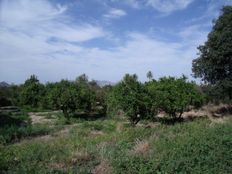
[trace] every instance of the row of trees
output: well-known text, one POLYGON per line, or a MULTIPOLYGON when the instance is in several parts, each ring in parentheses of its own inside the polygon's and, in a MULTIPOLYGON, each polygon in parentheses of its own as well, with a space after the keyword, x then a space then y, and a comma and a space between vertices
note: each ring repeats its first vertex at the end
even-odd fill
POLYGON ((5 90, 0 89, 1 97, 5 99, 0 101, 1 106, 8 105, 17 105, 23 107, 39 108, 44 109, 56 110, 58 109, 63 111, 65 117, 69 119, 72 114, 81 112, 87 114, 94 112, 110 116, 117 116, 119 112, 123 112, 128 118, 134 126, 136 124, 142 119, 154 119, 159 112, 163 111, 174 120, 181 118, 183 112, 191 108, 196 108, 201 106, 207 97, 209 100, 212 96, 204 91, 209 91, 203 86, 199 86, 193 82, 188 82, 185 76, 179 78, 171 77, 165 77, 155 80, 152 78, 152 74, 150 71, 148 78, 150 80, 144 83, 139 82, 136 74, 132 75, 126 74, 122 80, 118 84, 111 86, 99 87, 95 81, 89 81, 86 75, 79 76, 75 81, 62 80, 59 82, 53 83, 41 84, 35 75, 32 75, 23 85, 17 86, 16 85, 5 88, 5 90))
MULTIPOLYGON (((161 78, 157 81, 149 77, 150 81, 143 83, 139 82, 137 77, 135 74, 133 75, 126 74, 121 82, 118 83, 110 92, 107 99, 107 108, 108 114, 115 114, 120 108, 128 117, 132 124, 136 124, 139 120, 149 118, 154 118, 160 111, 164 111, 166 113, 175 120, 181 118, 183 112, 193 107, 199 107, 203 104, 204 96, 198 88, 196 84, 192 82, 188 82, 186 77, 184 76, 180 78, 169 77, 165 77, 161 78)), ((151 77, 151 72, 147 74, 151 77)))
POLYGON ((90 113, 95 112, 108 115, 115 116, 120 111, 124 113, 129 119, 134 126, 140 119, 153 119, 161 111, 165 111, 168 115, 174 119, 181 118, 182 113, 190 107, 199 107, 203 102, 203 96, 197 87, 197 85, 192 82, 188 82, 186 77, 184 76, 180 78, 166 77, 161 78, 157 81, 152 78, 152 73, 150 72, 147 74, 149 81, 144 83, 139 82, 136 74, 132 75, 126 74, 120 82, 114 86, 99 87, 95 81, 88 81, 88 78, 85 74, 78 77, 75 81, 61 80, 60 82, 52 83, 48 83, 45 85, 41 84, 35 75, 33 75, 25 81, 25 83, 17 88, 19 97, 16 104, 23 107, 28 106, 32 108, 38 108, 56 110, 58 109, 63 111, 64 115, 68 120, 72 114, 82 112, 88 115, 90 113))
POLYGON ((69 118, 71 113, 73 113, 77 111, 80 112, 88 113, 97 111, 101 113, 105 112, 105 98, 106 93, 102 90, 106 89, 99 87, 95 81, 88 81, 88 77, 84 74, 78 77, 77 77, 75 81, 61 80, 60 82, 43 84, 39 82, 38 78, 34 75, 31 75, 29 79, 26 80, 24 84, 19 86, 15 85, 9 87, 5 87, 0 90, 1 96, 0 102, 2 106, 11 105, 15 105, 23 107, 37 108, 55 110, 62 110, 66 118, 69 118))
POLYGON ((188 82, 185 76, 179 78, 169 77, 163 77, 158 80, 154 80, 151 72, 146 73, 149 81, 144 83, 139 82, 136 74, 132 75, 126 74, 122 80, 117 85, 100 88, 95 81, 89 82, 86 75, 81 75, 74 81, 63 80, 56 83, 49 83, 45 85, 40 83, 36 76, 32 75, 23 85, 6 88, 0 90, 0 95, 5 97, 0 97, 0 104, 9 105, 9 101, 15 105, 37 107, 41 107, 47 109, 61 109, 68 119, 71 113, 78 112, 83 112, 88 113, 96 111, 103 113, 107 112, 107 115, 115 115, 116 112, 121 111, 128 117, 132 124, 136 124, 140 119, 149 118, 153 118, 161 111, 165 112, 174 119, 181 118, 182 113, 192 107, 198 107, 202 105, 205 97, 211 102, 221 102, 231 103, 232 99, 232 6, 224 6, 218 19, 214 21, 213 30, 209 33, 207 42, 203 45, 199 46, 199 57, 193 60, 192 70, 194 77, 200 77, 206 84, 199 86, 192 82, 188 82), (8 100, 10 97, 11 101, 8 100))

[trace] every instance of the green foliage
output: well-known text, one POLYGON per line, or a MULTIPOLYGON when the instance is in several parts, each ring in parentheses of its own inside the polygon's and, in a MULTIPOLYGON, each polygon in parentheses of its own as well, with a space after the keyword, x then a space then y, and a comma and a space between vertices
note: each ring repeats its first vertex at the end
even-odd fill
POLYGON ((137 124, 140 119, 146 117, 150 115, 150 105, 149 107, 150 102, 150 98, 148 97, 144 87, 140 82, 138 82, 136 74, 132 75, 126 74, 121 82, 116 85, 113 89, 112 93, 110 94, 108 98, 108 102, 110 107, 116 107, 122 109, 127 117, 128 117, 130 121, 133 125, 137 124))
POLYGON ((120 146, 119 144, 110 148, 118 149, 110 154, 115 171, 115 173, 129 173, 133 174, 148 173, 204 173, 208 174, 227 173, 229 174, 232 168, 230 164, 232 160, 231 153, 232 137, 230 136, 232 128, 231 122, 223 125, 221 124, 210 126, 208 120, 201 120, 186 124, 177 124, 173 127, 167 126, 154 130, 154 135, 159 139, 151 139, 150 144, 151 148, 150 149, 149 155, 125 155, 131 147, 130 147, 129 143, 120 146))
POLYGON ((75 82, 77 88, 78 94, 78 109, 85 112, 91 112, 92 109, 96 102, 96 96, 95 92, 91 87, 88 82, 88 77, 84 74, 78 77, 75 82))
POLYGON ((75 82, 64 80, 54 84, 47 84, 46 87, 47 92, 45 93, 47 94, 45 100, 49 101, 48 102, 48 106, 49 106, 53 109, 61 109, 63 112, 65 117, 69 119, 70 115, 75 113, 76 111, 88 113, 92 111, 96 105, 96 92, 94 88, 93 90, 88 82, 88 79, 86 75, 82 75, 77 78, 75 82))
POLYGON ((13 125, 1 127, 0 130, 1 143, 6 144, 14 142, 20 141, 20 139, 28 137, 38 136, 40 135, 44 135, 48 134, 51 130, 48 125, 41 125, 37 124, 39 125, 29 125, 21 126, 13 125))
POLYGON ((147 77, 150 81, 151 80, 153 79, 153 75, 151 71, 148 71, 147 73, 147 77))
POLYGON ((6 144, 18 141, 23 138, 26 137, 31 136, 29 137, 47 134, 51 130, 48 125, 39 125, 41 124, 35 125, 31 125, 30 119, 28 115, 15 115, 8 113, 7 114, 1 113, 0 116, 0 144, 6 144))
POLYGON ((164 111, 172 117, 172 118, 176 118, 178 113, 180 119, 183 112, 187 110, 191 106, 200 107, 203 103, 203 97, 201 93, 196 89, 196 85, 194 83, 186 82, 187 78, 184 76, 180 78, 168 77, 166 77, 160 78, 159 81, 154 81, 147 83, 148 92, 152 99, 152 107, 164 111))
POLYGON ((0 97, 0 107, 5 106, 11 106, 12 104, 12 103, 8 98, 4 97, 0 97))
POLYGON ((71 130, 64 136, 54 136, 46 141, 40 140, 28 141, 24 143, 12 144, 5 146, 0 145, 0 171, 4 173, 82 173, 91 173, 96 166, 100 164, 103 159, 112 169, 112 173, 126 173, 130 174, 149 173, 207 173, 211 174, 224 173, 230 173, 232 159, 231 155, 232 137, 231 138, 232 124, 231 119, 222 124, 212 124, 210 120, 204 119, 186 123, 179 123, 171 126, 165 125, 157 125, 156 127, 148 129, 143 125, 138 127, 124 127, 120 132, 116 128, 124 122, 106 119, 105 120, 89 121, 79 121, 78 125, 68 126, 71 130), (149 146, 141 146, 147 149, 146 153, 136 154, 135 151, 138 141, 147 142, 149 146))
POLYGON ((121 109, 129 118, 132 124, 136 124, 140 119, 149 118, 154 118, 158 111, 164 111, 168 114, 173 118, 176 119, 178 114, 178 118, 181 118, 182 113, 187 110, 191 107, 199 107, 203 104, 204 98, 202 93, 197 89, 197 85, 192 82, 187 82, 187 78, 184 76, 180 78, 168 77, 164 77, 159 79, 159 81, 151 80, 142 85, 137 79, 137 76, 133 75, 131 76, 127 74, 120 83, 113 87, 108 96, 107 101, 108 113, 115 114, 121 109))
POLYGON ((9 85, 11 86, 4 87, 0 87, 0 107, 3 106, 19 105, 20 103, 20 97, 19 92, 20 94, 21 87, 16 85, 9 85))
POLYGON ((214 25, 212 31, 209 33, 207 42, 205 44, 198 47, 199 53, 199 57, 193 61, 193 66, 192 70, 195 77, 201 77, 204 81, 218 87, 215 87, 220 90, 219 94, 222 92, 221 98, 225 98, 231 100, 232 100, 232 82, 231 84, 232 78, 232 6, 226 6, 222 8, 222 12, 218 19, 214 21, 214 25))
POLYGON ((50 101, 53 108, 61 109, 63 111, 64 115, 68 120, 69 118, 71 113, 74 113, 77 108, 78 96, 78 91, 76 87, 75 88, 75 84, 66 80, 62 80, 61 82, 57 83, 52 87, 49 89, 51 89, 49 92, 49 101, 50 101))
POLYGON ((39 106, 39 102, 41 101, 44 90, 44 87, 39 81, 35 75, 31 75, 31 77, 25 81, 24 86, 23 84, 22 90, 20 94, 20 99, 21 105, 27 105, 33 107, 37 107, 39 106))

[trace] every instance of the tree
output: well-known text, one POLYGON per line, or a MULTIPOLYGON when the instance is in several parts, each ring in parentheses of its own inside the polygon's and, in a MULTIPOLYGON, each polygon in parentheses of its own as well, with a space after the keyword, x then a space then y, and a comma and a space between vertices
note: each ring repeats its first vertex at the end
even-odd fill
POLYGON ((156 82, 148 86, 148 90, 149 94, 153 100, 153 107, 157 107, 160 110, 165 111, 168 115, 174 119, 181 118, 183 112, 187 110, 189 106, 193 106, 198 107, 202 105, 203 101, 203 97, 200 92, 201 91, 198 91, 195 84, 185 81, 188 79, 184 76, 180 78, 169 77, 165 77, 161 78, 156 82))
POLYGON ((151 79, 152 81, 153 75, 151 71, 148 71, 147 73, 147 77, 150 81, 151 79))
POLYGON ((70 114, 74 113, 78 106, 78 91, 74 83, 70 82, 66 80, 62 80, 58 83, 51 87, 50 85, 49 98, 50 102, 53 107, 53 108, 60 109, 62 110, 65 117, 66 118, 69 120, 70 118, 70 114))
POLYGON ((232 78, 232 6, 225 6, 222 10, 220 15, 218 19, 214 21, 214 25, 212 31, 208 35, 208 39, 205 44, 198 47, 199 53, 199 57, 193 60, 192 66, 193 76, 201 78, 205 82, 211 84, 218 89, 220 89, 224 95, 224 96, 228 96, 229 100, 232 100, 232 82, 231 84, 232 78))
POLYGON ((90 84, 89 83, 87 75, 83 74, 76 78, 75 84, 78 91, 78 109, 83 111, 87 113, 91 112, 93 108, 96 103, 96 93, 94 89, 92 89, 90 84))
POLYGON ((127 117, 128 117, 132 125, 136 125, 140 120, 148 115, 149 115, 149 110, 150 108, 147 104, 146 106, 148 98, 147 99, 146 94, 144 86, 139 82, 138 81, 137 75, 132 75, 126 74, 121 82, 120 82, 115 86, 113 88, 112 92, 109 94, 108 99, 107 105, 115 108, 122 109, 127 117))
POLYGON ((35 75, 31 75, 29 79, 27 79, 22 87, 22 89, 20 95, 20 101, 22 105, 26 105, 30 106, 34 108, 39 106, 39 103, 42 97, 44 89, 44 86, 41 84, 40 83, 38 79, 35 75))

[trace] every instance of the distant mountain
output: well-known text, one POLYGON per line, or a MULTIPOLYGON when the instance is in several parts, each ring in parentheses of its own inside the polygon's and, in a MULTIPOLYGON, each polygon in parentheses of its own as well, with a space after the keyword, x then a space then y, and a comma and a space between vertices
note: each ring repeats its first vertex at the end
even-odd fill
POLYGON ((117 83, 109 82, 111 81, 106 81, 102 80, 104 81, 98 80, 96 80, 96 83, 100 86, 102 87, 108 85, 112 85, 112 86, 116 84, 117 83))
POLYGON ((11 86, 7 83, 3 81, 4 82, 0 82, 0 87, 7 87, 11 86))

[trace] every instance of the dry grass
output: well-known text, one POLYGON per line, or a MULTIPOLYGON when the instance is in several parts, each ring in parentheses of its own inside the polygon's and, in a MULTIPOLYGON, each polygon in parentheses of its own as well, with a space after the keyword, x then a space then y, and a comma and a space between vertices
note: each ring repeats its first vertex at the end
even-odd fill
POLYGON ((202 109, 206 111, 212 115, 215 114, 221 114, 223 116, 229 114, 231 114, 232 112, 232 106, 227 104, 222 104, 222 103, 218 105, 209 104, 204 106, 202 109))
POLYGON ((63 162, 52 162, 54 163, 50 163, 48 167, 50 168, 59 169, 65 169, 66 167, 65 163, 63 162))
POLYGON ((136 140, 135 142, 135 146, 133 148, 130 152, 131 155, 144 155, 148 154, 148 153, 150 149, 150 145, 148 141, 146 140, 136 140))
POLYGON ((54 139, 54 137, 52 137, 52 136, 48 134, 49 135, 36 136, 38 137, 33 137, 22 139, 19 141, 13 144, 19 145, 26 144, 30 144, 34 142, 47 142, 51 140, 52 139, 54 139))
POLYGON ((224 104, 215 105, 213 104, 210 104, 203 106, 201 109, 197 110, 192 109, 192 110, 183 113, 183 118, 186 119, 191 119, 203 117, 208 117, 210 120, 219 119, 218 122, 221 122, 221 118, 228 116, 232 114, 232 107, 230 105, 224 104))
POLYGON ((104 160, 102 160, 99 165, 98 165, 90 172, 93 174, 111 174, 113 173, 113 169, 108 161, 104 160))
POLYGON ((90 154, 85 150, 83 151, 78 150, 72 155, 71 162, 73 164, 75 164, 79 162, 79 163, 82 162, 80 163, 85 163, 89 161, 93 160, 93 156, 90 154))
POLYGON ((92 138, 104 135, 104 132, 95 130, 94 130, 89 133, 89 137, 93 137, 92 138))
POLYGON ((196 118, 200 118, 207 117, 209 115, 208 112, 207 112, 203 110, 189 110, 191 111, 185 112, 183 114, 183 118, 187 119, 196 118))
POLYGON ((123 132, 125 129, 124 125, 122 125, 124 124, 120 122, 117 124, 116 131, 119 132, 123 132))
POLYGON ((53 119, 44 118, 46 117, 44 115, 51 113, 54 113, 52 112, 29 112, 28 115, 29 115, 31 119, 31 123, 34 124, 36 124, 41 123, 39 124, 48 123, 53 123, 55 122, 55 118, 57 117, 53 116, 52 117, 53 119))

